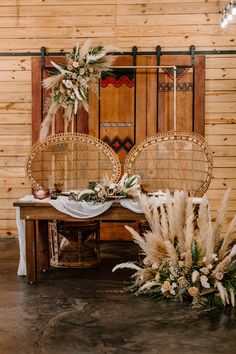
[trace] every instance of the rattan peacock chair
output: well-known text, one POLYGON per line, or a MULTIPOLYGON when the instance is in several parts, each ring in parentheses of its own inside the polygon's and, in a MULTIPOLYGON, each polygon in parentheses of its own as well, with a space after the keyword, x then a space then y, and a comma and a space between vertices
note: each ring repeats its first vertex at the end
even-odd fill
MULTIPOLYGON (((183 132, 171 131, 156 134, 143 140, 139 144, 135 145, 128 155, 125 161, 124 170, 129 175, 138 174, 141 178, 141 185, 144 192, 155 192, 160 191, 164 192, 168 190, 173 193, 176 190, 183 190, 187 192, 190 197, 202 197, 206 192, 209 186, 212 177, 213 161, 212 153, 205 139, 201 136, 195 133, 189 133, 183 132)), ((141 235, 150 229, 148 222, 144 220, 139 222, 139 229, 141 235)))
MULTIPOLYGON (((98 182, 107 177, 116 183, 120 178, 121 168, 119 160, 116 154, 107 144, 95 137, 89 135, 77 133, 65 133, 63 134, 52 135, 37 143, 33 146, 26 160, 26 168, 27 174, 30 179, 33 189, 53 189, 53 184, 61 186, 64 192, 76 189, 83 189, 87 188, 90 182, 98 182)), ((51 257, 50 262, 53 267, 90 267, 95 266, 100 262, 99 247, 100 224, 96 221, 60 221, 52 220, 49 224, 49 244, 51 252, 51 257)))
POLYGON ((201 136, 195 133, 190 133, 173 131, 169 132, 158 133, 143 140, 132 148, 125 161, 124 170, 129 175, 140 174, 142 187, 145 192, 152 192, 170 190, 172 193, 175 190, 185 190, 191 197, 202 197, 208 189, 212 177, 213 159, 211 151, 205 139, 201 136))

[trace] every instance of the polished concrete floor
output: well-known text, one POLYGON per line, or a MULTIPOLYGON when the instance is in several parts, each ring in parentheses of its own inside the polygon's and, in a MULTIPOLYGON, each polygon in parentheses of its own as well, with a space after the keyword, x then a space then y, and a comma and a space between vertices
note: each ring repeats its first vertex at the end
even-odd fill
POLYGON ((18 249, 17 240, 6 240, 0 239, 0 354, 32 354, 37 353, 54 354, 114 354, 138 353, 153 354, 211 354, 220 353, 229 354, 236 353, 236 311, 231 309, 209 309, 193 310, 186 305, 173 303, 159 303, 149 299, 137 298, 123 291, 124 283, 129 279, 130 271, 110 272, 113 266, 122 261, 136 259, 136 251, 132 243, 102 243, 102 263, 100 267, 95 269, 73 270, 53 270, 41 276, 38 285, 28 285, 24 277, 18 278, 16 274, 18 259, 18 249))

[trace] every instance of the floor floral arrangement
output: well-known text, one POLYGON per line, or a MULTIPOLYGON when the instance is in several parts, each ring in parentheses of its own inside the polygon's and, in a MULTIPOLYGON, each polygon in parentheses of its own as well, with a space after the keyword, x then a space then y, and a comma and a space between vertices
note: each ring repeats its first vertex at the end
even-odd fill
POLYGON ((87 40, 80 48, 78 43, 66 57, 65 63, 63 64, 56 63, 52 61, 53 71, 51 71, 51 75, 43 80, 43 86, 47 89, 51 89, 51 92, 47 109, 47 113, 42 124, 40 134, 40 140, 46 136, 58 109, 63 107, 64 111, 64 119, 67 124, 72 120, 79 107, 84 107, 87 112, 89 108, 88 101, 88 93, 90 88, 93 91, 97 91, 97 83, 103 72, 109 72, 114 59, 111 55, 107 55, 110 51, 118 49, 110 45, 102 45, 92 46, 91 40, 87 40))
POLYGON ((218 210, 216 221, 212 224, 209 203, 205 197, 198 209, 183 191, 176 191, 173 197, 167 192, 165 204, 157 198, 144 195, 140 196, 140 202, 151 230, 141 235, 130 227, 125 226, 139 246, 143 254, 143 260, 140 264, 128 262, 116 265, 113 269, 129 268, 135 271, 132 277, 132 285, 128 288, 136 295, 144 295, 163 300, 167 299, 184 302, 189 302, 195 307, 205 306, 228 305, 235 306, 236 282, 236 214, 225 233, 221 232, 224 224, 225 224, 230 191, 229 189, 225 195, 218 210))

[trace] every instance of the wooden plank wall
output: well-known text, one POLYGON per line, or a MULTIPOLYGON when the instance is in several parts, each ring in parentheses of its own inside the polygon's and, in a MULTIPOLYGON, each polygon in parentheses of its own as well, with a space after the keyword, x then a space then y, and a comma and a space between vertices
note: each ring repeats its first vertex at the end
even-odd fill
MULTIPOLYGON (((128 52, 135 44, 139 50, 155 50, 156 45, 160 45, 163 50, 188 50, 190 45, 194 44, 197 50, 236 49, 236 19, 224 31, 219 27, 220 11, 227 1, 197 0, 173 0, 169 1, 159 0, 46 0, 3 0, 0 5, 0 52, 39 51, 41 46, 45 46, 49 51, 68 51, 77 42, 82 43, 87 38, 93 38, 95 43, 111 43, 128 52)), ((15 221, 15 211, 12 205, 14 200, 30 192, 30 187, 24 172, 24 161, 31 144, 31 57, 6 57, 0 56, 0 213, 0 237, 17 236, 15 221)), ((214 177, 208 194, 212 204, 213 214, 217 209, 218 203, 227 187, 233 187, 230 209, 231 217, 236 211, 236 72, 236 55, 208 55, 206 59, 206 137, 214 152, 214 177)))

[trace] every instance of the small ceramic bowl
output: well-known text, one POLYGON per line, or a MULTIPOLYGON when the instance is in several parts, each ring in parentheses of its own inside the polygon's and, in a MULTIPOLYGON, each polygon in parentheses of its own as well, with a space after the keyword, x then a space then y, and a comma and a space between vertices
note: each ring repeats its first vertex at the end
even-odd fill
POLYGON ((37 189, 39 190, 34 190, 33 193, 34 197, 38 199, 43 199, 49 197, 49 193, 50 194, 48 189, 37 189))

